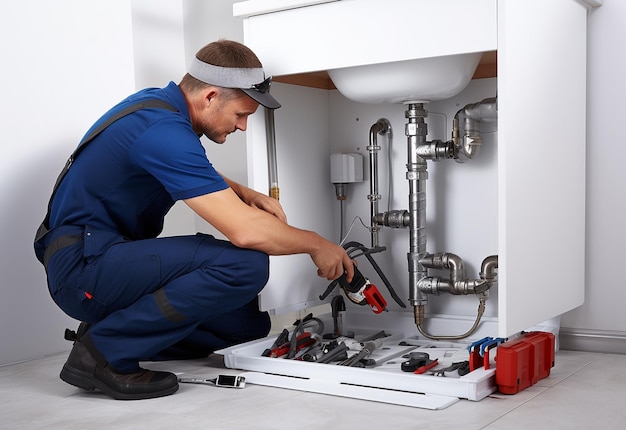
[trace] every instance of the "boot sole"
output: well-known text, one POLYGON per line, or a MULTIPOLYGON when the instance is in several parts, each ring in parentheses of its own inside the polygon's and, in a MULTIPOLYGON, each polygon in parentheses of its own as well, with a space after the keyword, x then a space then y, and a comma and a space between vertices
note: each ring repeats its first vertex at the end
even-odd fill
POLYGON ((126 393, 115 390, 89 374, 71 367, 65 364, 60 374, 60 378, 65 382, 69 384, 88 391, 99 390, 117 400, 135 400, 155 398, 174 394, 179 388, 178 384, 163 390, 143 393, 126 393))

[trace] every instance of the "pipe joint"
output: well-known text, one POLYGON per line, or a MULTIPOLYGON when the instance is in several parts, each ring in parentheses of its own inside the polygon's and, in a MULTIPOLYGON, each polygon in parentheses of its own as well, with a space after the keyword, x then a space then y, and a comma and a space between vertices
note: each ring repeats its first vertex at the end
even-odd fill
POLYGON ((408 170, 406 174, 407 181, 408 180, 415 180, 417 181, 424 180, 428 179, 428 172, 424 170, 408 170))
POLYGON ((418 281, 417 286, 418 290, 425 294, 432 295, 438 295, 442 292, 446 292, 449 288, 449 284, 444 286, 445 282, 439 277, 424 277, 418 281))
POLYGON ((436 161, 443 159, 451 159, 457 157, 457 151, 453 141, 444 142, 440 140, 434 140, 431 142, 429 142, 425 145, 419 145, 417 148, 416 154, 420 157, 424 159, 436 161))
POLYGON ((428 117, 428 111, 424 108, 423 103, 410 103, 405 111, 405 118, 409 119, 414 118, 424 118, 428 117))
POLYGON ((481 121, 494 121, 497 117, 497 98, 489 98, 477 103, 467 105, 456 113, 452 125, 452 139, 455 149, 455 159, 459 160, 459 154, 467 159, 471 159, 476 156, 482 143, 482 138, 480 134, 480 127, 481 121), (459 129, 460 117, 464 117, 464 134, 462 137, 459 129))
POLYGON ((425 267, 435 269, 450 269, 450 281, 455 282, 465 279, 464 261, 458 256, 451 253, 438 253, 427 255, 420 260, 420 263, 425 267))
POLYGON ((498 259, 498 255, 492 255, 485 258, 482 263, 481 266, 480 278, 484 280, 488 281, 492 283, 496 281, 497 279, 498 259))
POLYGON ((409 137, 414 136, 426 136, 428 133, 427 125, 423 122, 408 122, 405 126, 405 135, 409 137))
POLYGON ((377 214, 374 218, 374 222, 379 225, 381 225, 392 228, 402 228, 406 227, 410 225, 410 216, 408 211, 395 210, 377 214))

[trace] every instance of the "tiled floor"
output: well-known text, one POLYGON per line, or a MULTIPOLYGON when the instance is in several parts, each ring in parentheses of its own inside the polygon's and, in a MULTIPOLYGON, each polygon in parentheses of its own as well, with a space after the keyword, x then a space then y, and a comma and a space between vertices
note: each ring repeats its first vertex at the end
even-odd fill
MULTIPOLYGON (((509 396, 496 393, 478 402, 462 400, 443 410, 434 411, 248 384, 244 389, 225 389, 212 386, 181 384, 180 390, 174 395, 156 399, 136 401, 116 401, 96 392, 86 392, 65 384, 58 376, 67 354, 57 355, 29 362, 0 367, 0 429, 79 429, 83 430, 114 429, 204 429, 374 429, 382 427, 392 429, 541 429, 623 429, 626 421, 626 355, 559 351, 550 376, 518 394, 509 396)), ((222 356, 214 356, 206 360, 183 361, 164 363, 146 363, 146 367, 209 377, 222 373, 239 373, 223 367, 222 356)))

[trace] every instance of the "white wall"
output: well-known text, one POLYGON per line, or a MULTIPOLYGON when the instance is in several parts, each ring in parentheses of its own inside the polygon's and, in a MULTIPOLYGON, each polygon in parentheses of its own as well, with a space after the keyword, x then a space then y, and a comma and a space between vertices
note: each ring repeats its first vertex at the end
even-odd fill
MULTIPOLYGON (((223 38, 243 42, 243 26, 242 19, 233 17, 232 10, 232 5, 240 0, 223 0, 217 1, 195 0, 184 0, 186 55, 188 62, 201 47, 210 42, 223 38)), ((246 148, 245 133, 237 132, 229 136, 225 144, 216 144, 203 137, 203 142, 209 158, 220 173, 242 184, 248 184, 246 165, 246 148)), ((224 237, 196 215, 194 226, 196 230, 213 234, 219 237, 224 237)))
MULTIPOLYGON (((149 86, 164 86, 171 80, 178 82, 186 70, 186 62, 204 44, 222 37, 241 41, 243 32, 240 19, 232 17, 232 1, 207 2, 202 0, 94 0, 87 2, 79 0, 27 0, 18 2, 7 2, 0 6, 0 45, 3 58, 3 74, 0 89, 3 99, 0 118, 1 177, 0 242, 0 365, 69 350, 71 344, 63 339, 64 327, 76 328, 77 322, 64 315, 51 300, 47 291, 43 267, 35 260, 31 240, 44 215, 52 186, 65 161, 89 126, 111 106, 137 89, 149 86)), ((244 133, 229 137, 229 145, 206 144, 209 155, 225 174, 241 182, 246 183, 244 133)), ((209 228, 183 205, 177 204, 166 220, 164 235, 187 234, 209 228)))
MULTIPOLYGON (((201 0, 149 1, 154 15, 152 29, 174 37, 153 67, 142 73, 141 52, 152 52, 136 38, 138 29, 131 26, 131 3, 123 0, 56 0, 25 0, 5 3, 0 7, 0 50, 3 54, 3 78, 0 84, 3 101, 0 113, 0 176, 0 236, 0 364, 38 357, 69 349, 69 344, 62 340, 62 329, 75 323, 58 310, 47 294, 43 269, 32 253, 32 237, 44 214, 51 187, 63 163, 84 132, 103 111, 135 89, 135 67, 133 63, 133 45, 137 54, 137 84, 161 85, 160 81, 179 79, 182 44, 186 61, 205 43, 220 37, 242 40, 241 20, 232 17, 232 0, 214 2, 201 0), (175 22, 181 22, 180 9, 182 3, 183 40, 175 22)), ((626 314, 622 309, 626 295, 620 269, 626 234, 622 219, 626 208, 626 170, 621 165, 626 156, 621 127, 621 95, 626 94, 626 65, 617 46, 626 38, 626 2, 606 0, 604 5, 590 13, 589 48, 587 203, 587 283, 586 304, 565 315, 562 322, 564 328, 574 331, 590 330, 623 333, 626 329, 626 314)), ((246 183, 244 133, 230 137, 227 145, 206 144, 209 156, 222 172, 236 180, 246 183)), ((147 5, 147 0, 132 0, 135 13, 147 5)), ((204 224, 196 220, 196 229, 203 230, 204 224)), ((173 232, 188 228, 174 225, 173 232)), ((156 47, 164 46, 160 36, 156 47)))
POLYGON ((44 270, 34 256, 32 242, 36 230, 44 216, 52 186, 65 161, 92 122, 107 109, 134 88, 130 3, 122 0, 60 0, 52 2, 44 0, 2 2, 0 9, 0 48, 3 64, 0 92, 2 99, 0 107, 0 201, 0 365, 69 349, 69 343, 63 340, 63 328, 77 325, 59 310, 48 295, 44 270))
MULTIPOLYGON (((157 87, 163 87, 171 81, 178 82, 186 72, 184 20, 183 0, 132 0, 132 15, 133 37, 136 88, 157 87)), ((177 202, 167 216, 162 235, 167 236, 193 234, 195 218, 193 213, 183 202, 177 202)))
MULTIPOLYGON (((586 281, 585 305, 565 315, 562 320, 563 331, 590 334, 594 332, 614 332, 616 339, 626 340, 626 313, 623 306, 626 301, 626 283, 622 272, 626 239, 626 228, 623 223, 626 210, 626 171, 624 164, 626 157, 623 106, 626 93, 626 61, 622 49, 626 34, 626 2, 615 0, 605 0, 604 5, 591 11, 589 16, 588 53, 587 184, 586 281)), ((567 268, 554 268, 560 271, 567 268)))

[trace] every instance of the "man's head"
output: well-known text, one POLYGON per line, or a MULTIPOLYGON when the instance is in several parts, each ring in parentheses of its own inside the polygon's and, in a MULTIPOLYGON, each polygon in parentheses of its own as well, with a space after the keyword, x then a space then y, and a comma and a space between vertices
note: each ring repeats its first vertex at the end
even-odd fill
POLYGON ((266 78, 261 63, 255 54, 246 46, 237 42, 226 40, 220 40, 209 44, 198 51, 190 66, 189 71, 180 82, 179 86, 187 98, 194 128, 197 132, 202 133, 217 143, 223 143, 227 135, 238 129, 245 130, 248 116, 256 111, 259 103, 271 109, 281 106, 269 93, 271 77, 266 78))

